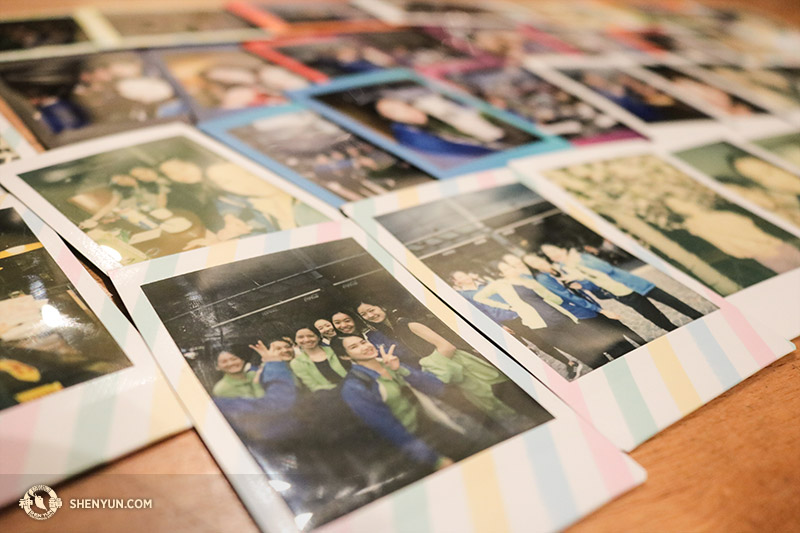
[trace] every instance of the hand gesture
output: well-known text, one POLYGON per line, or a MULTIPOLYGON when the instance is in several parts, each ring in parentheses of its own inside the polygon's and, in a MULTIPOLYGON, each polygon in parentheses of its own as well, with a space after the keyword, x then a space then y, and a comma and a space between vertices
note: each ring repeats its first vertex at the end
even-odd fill
POLYGON ((383 363, 392 370, 397 371, 400 366, 400 362, 399 358, 393 355, 396 345, 392 344, 388 351, 385 350, 384 345, 381 345, 379 349, 381 358, 383 363))
POLYGON ((258 353, 262 360, 263 361, 269 357, 270 353, 269 348, 268 349, 262 340, 258 340, 256 344, 250 344, 249 347, 257 353, 258 353))

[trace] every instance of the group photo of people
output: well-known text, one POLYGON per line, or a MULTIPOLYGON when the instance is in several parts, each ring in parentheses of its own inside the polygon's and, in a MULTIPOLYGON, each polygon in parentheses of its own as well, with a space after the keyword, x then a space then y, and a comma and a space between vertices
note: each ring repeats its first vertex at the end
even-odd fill
POLYGON ((567 380, 574 380, 715 309, 713 304, 617 247, 557 209, 522 184, 512 184, 474 193, 468 193, 380 216, 379 221, 464 298, 515 337, 567 380))
POLYGON ((174 86, 157 65, 142 52, 126 51, 9 63, 0 66, 0 95, 42 142, 48 148, 135 128, 169 121, 189 119, 189 108, 180 97, 174 86))
POLYGON ((539 137, 487 114, 476 108, 461 103, 416 81, 394 81, 368 85, 350 89, 317 94, 313 98, 365 126, 379 135, 386 137, 442 169, 450 169, 485 156, 539 141, 539 137))
POLYGON ((446 74, 445 78, 467 89, 472 95, 483 99, 498 108, 515 114, 538 125, 546 133, 560 136, 576 145, 588 144, 616 139, 641 138, 639 134, 612 116, 524 68, 516 66, 489 67, 455 70, 446 74))
POLYGON ((800 177, 744 149, 727 142, 718 142, 672 153, 677 157, 706 175, 714 179, 739 196, 775 214, 800 228, 800 177))
POLYGON ((144 285, 143 290, 187 360, 229 422, 273 481, 282 481, 287 488, 282 494, 295 513, 313 513, 312 523, 324 522, 553 418, 549 413, 418 301, 355 241, 348 239, 272 254, 144 285))
POLYGON ((710 116, 682 101, 664 92, 643 80, 629 74, 622 69, 614 68, 587 68, 561 71, 566 75, 584 85, 595 92, 648 124, 655 124, 674 121, 697 120, 710 119, 710 116))
POLYGON ((800 266, 800 241, 797 237, 723 197, 657 155, 646 154, 610 159, 545 171, 545 176, 571 193, 584 204, 669 262, 723 295, 728 295, 800 266))
POLYGON ((258 119, 252 123, 227 130, 231 135, 302 176, 323 187, 345 200, 352 201, 429 181, 431 177, 425 173, 313 112, 306 110, 298 110, 258 119))
POLYGON ((124 265, 254 234, 272 232, 327 220, 322 214, 284 191, 188 138, 180 136, 113 150, 22 174, 21 178, 118 261, 124 265))

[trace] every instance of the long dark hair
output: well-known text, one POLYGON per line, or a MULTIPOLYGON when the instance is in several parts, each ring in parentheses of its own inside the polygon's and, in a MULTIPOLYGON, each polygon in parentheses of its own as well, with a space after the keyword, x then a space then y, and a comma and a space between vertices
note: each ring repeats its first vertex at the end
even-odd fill
POLYGON ((362 305, 368 305, 380 308, 385 314, 385 320, 379 323, 370 322, 365 319, 362 319, 372 328, 391 337, 396 335, 395 328, 398 318, 399 318, 394 310, 387 309, 385 306, 373 303, 366 299, 361 299, 356 307, 357 310, 362 305))

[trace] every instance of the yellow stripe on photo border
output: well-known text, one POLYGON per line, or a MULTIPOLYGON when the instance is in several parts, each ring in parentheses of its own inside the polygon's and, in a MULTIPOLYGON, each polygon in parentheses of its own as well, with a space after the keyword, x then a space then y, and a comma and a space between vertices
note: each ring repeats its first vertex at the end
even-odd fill
POLYGON ((648 343, 648 347, 654 363, 678 408, 683 416, 700 406, 703 402, 693 385, 669 342, 664 336, 648 343))

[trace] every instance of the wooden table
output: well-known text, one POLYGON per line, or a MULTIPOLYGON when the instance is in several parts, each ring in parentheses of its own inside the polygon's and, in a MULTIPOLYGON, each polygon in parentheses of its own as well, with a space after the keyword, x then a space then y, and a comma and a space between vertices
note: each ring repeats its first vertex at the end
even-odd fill
MULTIPOLYGON (((631 454, 649 473, 646 483, 607 505, 568 529, 572 532, 663 531, 747 531, 800 532, 800 436, 800 350, 786 356, 640 446, 631 454)), ((234 531, 244 533, 258 530, 195 431, 190 430, 54 487, 65 502, 73 498, 152 498, 152 510, 87 510, 62 513, 54 520, 34 523, 14 504, 0 511, 0 531, 169 531, 173 532, 234 531)), ((797 0, 761 0, 757 7, 747 0, 706 0, 710 4, 756 8, 800 25, 800 11, 797 0)), ((40 0, 34 5, 24 0, 4 0, 0 13, 64 9, 85 3, 78 0, 40 0)), ((195 0, 172 0, 171 5, 197 4, 195 0)), ((162 4, 149 0, 135 4, 162 4)))

